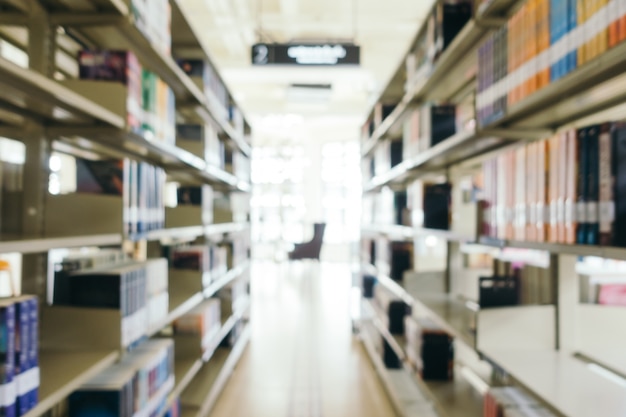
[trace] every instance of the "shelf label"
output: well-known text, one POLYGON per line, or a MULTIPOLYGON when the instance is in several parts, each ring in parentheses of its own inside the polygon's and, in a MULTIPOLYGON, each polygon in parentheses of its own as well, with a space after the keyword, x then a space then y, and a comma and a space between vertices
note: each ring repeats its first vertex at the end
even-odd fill
POLYGON ((330 43, 322 44, 266 44, 260 43, 252 46, 251 54, 252 64, 261 66, 277 64, 307 66, 327 66, 356 65, 360 65, 360 47, 352 44, 334 44, 330 43))

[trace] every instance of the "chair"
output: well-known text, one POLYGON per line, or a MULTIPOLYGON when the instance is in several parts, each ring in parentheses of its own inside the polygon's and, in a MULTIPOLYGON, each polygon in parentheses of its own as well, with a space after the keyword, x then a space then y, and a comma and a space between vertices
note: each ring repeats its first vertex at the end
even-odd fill
POLYGON ((287 254, 290 260, 312 259, 319 260, 326 223, 314 223, 314 234, 312 239, 308 242, 296 244, 294 249, 287 254))

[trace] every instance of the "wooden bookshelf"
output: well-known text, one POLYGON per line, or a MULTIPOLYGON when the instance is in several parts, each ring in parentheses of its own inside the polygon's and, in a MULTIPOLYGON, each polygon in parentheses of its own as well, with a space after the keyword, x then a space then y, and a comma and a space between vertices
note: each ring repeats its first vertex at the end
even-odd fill
POLYGON ((64 352, 42 350, 40 354, 40 376, 41 382, 39 394, 40 398, 38 405, 27 413, 24 417, 36 417, 44 414, 78 388, 117 361, 120 352, 112 351, 91 351, 87 352, 81 351, 68 351, 64 352))

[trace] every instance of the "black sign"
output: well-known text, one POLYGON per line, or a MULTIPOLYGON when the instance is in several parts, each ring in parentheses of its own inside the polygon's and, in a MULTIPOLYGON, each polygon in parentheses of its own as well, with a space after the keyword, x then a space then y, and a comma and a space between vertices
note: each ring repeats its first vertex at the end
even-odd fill
POLYGON ((350 44, 255 44, 252 48, 252 65, 259 65, 286 64, 288 65, 317 66, 360 65, 360 47, 350 44))

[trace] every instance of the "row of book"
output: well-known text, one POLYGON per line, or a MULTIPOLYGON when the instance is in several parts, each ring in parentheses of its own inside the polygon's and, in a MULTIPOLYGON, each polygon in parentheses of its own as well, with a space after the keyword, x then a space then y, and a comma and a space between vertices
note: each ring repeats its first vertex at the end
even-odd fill
POLYGON ((446 0, 436 3, 431 13, 427 16, 424 27, 405 61, 407 77, 406 90, 410 90, 415 84, 428 75, 438 58, 451 44, 473 15, 473 0, 446 0))
MULTIPOLYGON (((402 139, 397 141, 385 141, 378 144, 374 156, 369 162, 369 167, 364 166, 364 172, 369 171, 370 177, 384 174, 397 165, 414 157, 457 133, 458 129, 456 106, 452 105, 433 105, 429 104, 414 110, 404 123, 402 139)), ((365 135, 363 139, 367 140, 371 136, 365 135)))
POLYGON ((55 266, 53 302, 54 306, 66 306, 79 309, 105 309, 119 312, 121 320, 121 346, 129 348, 133 347, 166 318, 169 312, 168 273, 168 264, 165 258, 151 259, 144 261, 125 260, 121 262, 107 263, 101 259, 109 260, 113 258, 105 251, 102 256, 98 254, 72 256, 55 266), (99 267, 93 267, 94 259, 98 259, 99 267))
MULTIPOLYGON (((225 321, 237 314, 241 314, 249 298, 249 281, 247 276, 243 275, 218 291, 215 297, 206 300, 195 308, 174 322, 173 325, 176 348, 176 356, 181 357, 201 357, 219 346, 228 346, 234 344, 234 340, 221 340, 217 344, 215 339, 225 321)), ((232 339, 237 339, 241 326, 234 326, 231 332, 232 339)))
POLYGON ((555 297, 556 280, 553 268, 534 265, 522 262, 516 262, 494 259, 493 270, 494 275, 490 277, 480 277, 479 282, 479 303, 481 308, 488 308, 520 305, 551 304, 555 303, 555 297))
POLYGON ((483 234, 494 238, 557 243, 617 246, 626 246, 626 236, 617 232, 626 226, 626 126, 622 123, 606 123, 575 130, 567 130, 549 139, 522 146, 504 153, 484 164, 484 180, 485 220, 483 224, 483 234))
POLYGON ((0 414, 9 417, 25 415, 38 404, 40 379, 39 374, 39 313, 38 298, 34 296, 22 296, 3 299, 0 303, 0 330, 2 334, 0 341, 0 380, 2 399, 0 406, 0 414))
POLYGON ((68 397, 68 416, 73 417, 90 417, 96 415, 107 417, 132 417, 137 415, 156 416, 167 410, 167 397, 174 387, 174 342, 170 339, 155 339, 143 343, 116 364, 110 367, 83 385, 68 397))
POLYGON ((591 273, 579 275, 579 302, 585 304, 596 304, 610 306, 626 306, 626 273, 609 272, 611 273, 591 273))
POLYGON ((508 386, 506 387, 493 387, 488 390, 484 397, 483 406, 483 417, 521 417, 525 416, 532 417, 555 417, 555 415, 544 407, 536 400, 520 388, 508 386))
POLYGON ((97 51, 84 50, 79 52, 78 59, 80 80, 70 80, 63 82, 69 87, 125 117, 127 121, 127 127, 130 131, 142 135, 147 139, 169 144, 175 144, 176 126, 176 102, 174 94, 170 87, 154 73, 142 67, 133 52, 117 50, 97 51))
POLYGON ((451 197, 452 187, 450 183, 442 182, 431 182, 420 180, 416 180, 409 185, 405 191, 393 191, 387 188, 383 189, 377 194, 371 194, 363 196, 363 224, 392 225, 401 225, 441 230, 449 230, 451 223, 451 197))
POLYGON ((131 0, 129 3, 133 19, 135 25, 150 42, 154 47, 164 54, 170 55, 171 51, 172 38, 171 33, 171 9, 169 0, 131 0))
POLYGON ((81 193, 90 193, 122 196, 124 229, 127 234, 138 233, 162 229, 165 222, 165 204, 164 187, 167 175, 163 169, 145 162, 138 162, 130 159, 118 160, 88 160, 76 158, 76 192, 81 193))
POLYGON ((238 130, 243 132, 243 118, 241 112, 235 107, 231 105, 228 92, 217 71, 208 61, 200 59, 179 59, 178 64, 183 71, 189 76, 208 98, 213 110, 220 119, 226 122, 231 120, 235 123, 238 130))
POLYGON ((194 245, 175 248, 171 254, 171 265, 173 269, 196 271, 206 275, 203 278, 203 284, 206 288, 213 281, 226 274, 229 268, 228 262, 229 248, 224 245, 216 245, 211 244, 207 245, 194 245))
POLYGON ((585 63, 594 59, 626 39, 626 3, 622 0, 529 0, 509 20, 506 25, 493 33, 478 50, 478 93, 476 99, 477 116, 480 125, 487 125, 502 116, 510 106, 566 75, 585 63))

